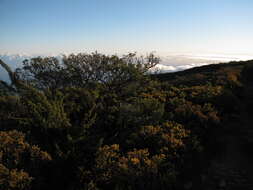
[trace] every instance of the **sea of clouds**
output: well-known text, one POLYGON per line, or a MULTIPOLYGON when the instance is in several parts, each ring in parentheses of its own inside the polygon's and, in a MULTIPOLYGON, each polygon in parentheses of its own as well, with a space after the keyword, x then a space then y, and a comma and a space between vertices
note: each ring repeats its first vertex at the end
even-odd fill
MULTIPOLYGON (((253 59, 253 55, 234 55, 214 54, 166 54, 168 55, 163 55, 159 56, 161 60, 160 59, 160 63, 156 65, 157 66, 150 71, 152 72, 163 73, 170 72, 174 72, 183 70, 204 65, 221 63, 222 62, 236 61, 253 59)), ((9 65, 13 70, 17 68, 22 66, 22 64, 23 60, 38 56, 39 55, 33 55, 33 56, 25 54, 0 54, 0 59, 9 65)), ((4 69, 0 67, 0 80, 9 81, 8 79, 8 75, 4 69)), ((57 55, 58 58, 62 57, 59 55, 57 55)))

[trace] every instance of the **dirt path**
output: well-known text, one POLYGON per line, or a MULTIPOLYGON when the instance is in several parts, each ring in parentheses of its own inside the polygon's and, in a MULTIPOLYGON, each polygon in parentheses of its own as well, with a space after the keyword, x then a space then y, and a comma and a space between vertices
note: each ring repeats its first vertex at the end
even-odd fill
POLYGON ((229 135, 225 137, 224 142, 224 146, 220 155, 211 162, 207 177, 209 179, 205 185, 207 190, 223 189, 230 190, 253 190, 253 168, 252 159, 244 152, 243 145, 241 142, 239 134, 238 136, 229 135))
MULTIPOLYGON (((248 154, 245 150, 245 143, 252 141, 253 143, 253 117, 248 114, 247 110, 245 105, 240 108, 240 115, 241 121, 233 126, 231 126, 230 133, 226 134, 223 138, 224 143, 221 149, 221 153, 211 162, 210 167, 208 173, 208 181, 205 185, 207 190, 223 189, 230 190, 253 190, 253 157, 248 154)), ((244 98, 248 100, 249 99, 253 98, 253 94, 247 92, 253 92, 253 88, 251 89, 248 88, 246 92, 244 92, 244 98)))

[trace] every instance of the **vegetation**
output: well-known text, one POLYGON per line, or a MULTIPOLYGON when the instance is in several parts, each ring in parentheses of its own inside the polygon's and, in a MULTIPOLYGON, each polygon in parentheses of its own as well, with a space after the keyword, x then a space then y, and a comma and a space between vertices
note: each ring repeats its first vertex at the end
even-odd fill
MULTIPOLYGON (((253 62, 235 62, 205 66, 175 73, 149 75, 148 70, 159 62, 159 58, 151 54, 146 57, 138 57, 134 54, 129 54, 123 57, 102 55, 97 53, 64 56, 61 61, 53 57, 43 58, 39 57, 24 61, 23 66, 14 72, 4 63, 0 59, 0 64, 6 69, 12 81, 11 85, 1 81, 0 86, 0 189, 13 190, 20 189, 24 190, 35 189, 99 190, 114 189, 128 190, 133 189, 203 189, 210 179, 203 179, 203 174, 207 175, 210 162, 220 151, 222 137, 228 133, 240 131, 239 125, 252 114, 253 95, 252 82, 253 62)), ((242 135, 242 140, 246 147, 252 147, 252 136, 242 135)))

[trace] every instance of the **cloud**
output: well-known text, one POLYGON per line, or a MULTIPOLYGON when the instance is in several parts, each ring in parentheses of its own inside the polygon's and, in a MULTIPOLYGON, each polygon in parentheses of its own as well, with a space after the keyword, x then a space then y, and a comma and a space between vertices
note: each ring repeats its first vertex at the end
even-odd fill
POLYGON ((151 72, 165 73, 166 72, 174 72, 189 69, 195 67, 203 66, 204 65, 221 63, 232 61, 243 61, 253 59, 253 55, 246 55, 216 54, 181 54, 175 55, 171 54, 169 55, 165 55, 161 56, 161 62, 154 68, 153 68, 151 72))
POLYGON ((169 65, 171 66, 161 64, 157 64, 154 68, 152 68, 151 72, 161 73, 165 73, 172 72, 180 71, 188 69, 195 67, 206 65, 210 64, 208 63, 195 63, 197 64, 192 64, 176 65, 173 66, 169 65))
MULTIPOLYGON (((246 55, 214 54, 168 54, 166 55, 160 56, 161 60, 161 62, 154 68, 152 68, 151 72, 156 72, 160 73, 173 72, 189 69, 195 67, 211 64, 223 62, 236 61, 253 59, 253 55, 246 55)), ((36 56, 26 55, 14 55, 6 54, 4 55, 0 55, 0 59, 1 59, 10 66, 13 70, 17 68, 22 66, 22 64, 23 60, 28 59, 29 59, 36 56)), ((0 66, 0 80, 8 81, 8 74, 0 66)), ((61 57, 60 55, 56 55, 56 57, 61 57)))

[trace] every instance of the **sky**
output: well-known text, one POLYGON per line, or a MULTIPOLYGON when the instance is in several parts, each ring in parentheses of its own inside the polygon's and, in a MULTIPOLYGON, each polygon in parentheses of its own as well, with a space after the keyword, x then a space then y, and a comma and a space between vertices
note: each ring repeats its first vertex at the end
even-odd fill
POLYGON ((117 53, 138 52, 142 53, 153 52, 157 52, 163 54, 173 53, 180 54, 190 53, 195 55, 204 54, 238 54, 253 55, 253 0, 0 0, 0 54, 8 53, 11 54, 50 54, 88 52, 97 51, 103 53, 117 53))

